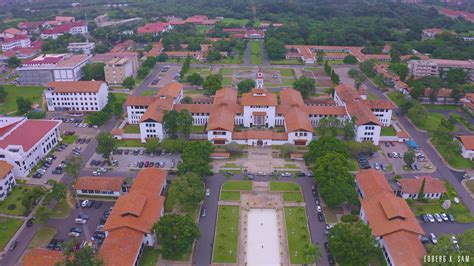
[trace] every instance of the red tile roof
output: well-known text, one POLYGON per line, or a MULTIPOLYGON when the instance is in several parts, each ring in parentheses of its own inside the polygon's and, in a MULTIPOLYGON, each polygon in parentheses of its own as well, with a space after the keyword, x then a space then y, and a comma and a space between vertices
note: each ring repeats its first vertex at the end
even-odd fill
POLYGON ((425 184, 424 191, 426 193, 446 193, 447 191, 443 181, 437 178, 434 178, 430 176, 421 176, 419 177, 399 180, 401 187, 402 192, 411 194, 415 194, 419 193, 422 185, 423 180, 425 180, 425 184))
POLYGON ((26 251, 24 256, 22 265, 25 266, 53 266, 60 262, 63 258, 62 252, 60 251, 51 250, 42 248, 33 248, 35 249, 28 250, 26 251))
POLYGON ((422 265, 422 259, 427 253, 425 249, 421 243, 418 236, 419 235, 404 231, 400 231, 395 233, 389 234, 384 236, 384 239, 386 246, 390 253, 393 259, 393 265, 400 265, 413 266, 422 265))
POLYGON ((371 109, 385 109, 394 110, 396 107, 391 101, 383 99, 379 99, 375 100, 365 100, 363 103, 368 107, 371 109))
POLYGON ((177 82, 173 82, 169 83, 160 89, 157 94, 159 97, 162 96, 169 97, 173 99, 176 99, 179 95, 181 92, 183 88, 183 85, 177 82))
POLYGON ((241 111, 242 107, 237 103, 237 91, 231 88, 222 88, 216 92, 213 105, 214 105, 214 108, 210 115, 207 127, 207 131, 218 129, 222 129, 228 131, 233 131, 234 127, 234 120, 236 113, 241 111))
POLYGON ((465 135, 461 136, 457 136, 457 138, 463 145, 466 150, 474 150, 474 135, 471 136, 465 135))
POLYGON ((260 89, 254 88, 250 92, 242 94, 241 104, 245 106, 276 106, 277 104, 277 99, 275 94, 267 92, 265 89, 260 89))
POLYGON ((0 180, 4 179, 8 174, 12 171, 13 167, 12 165, 5 161, 0 161, 0 180))
POLYGON ((121 191, 124 183, 125 179, 124 177, 102 177, 88 176, 84 176, 78 178, 75 185, 75 189, 82 190, 92 190, 113 191, 121 191))
POLYGON ((61 124, 61 122, 57 120, 27 120, 21 123, 17 128, 11 131, 9 135, 3 136, 3 138, 0 142, 0 148, 4 149, 11 145, 18 145, 22 146, 24 151, 27 152, 43 138, 48 133, 61 124))
POLYGON ((143 233, 139 231, 125 227, 109 232, 109 233, 103 244, 100 248, 98 255, 104 262, 105 266, 125 266, 134 265, 135 261, 134 262, 135 258, 139 251, 143 241, 143 233))
POLYGON ((74 92, 88 92, 95 93, 99 92, 100 88, 101 88, 102 84, 106 84, 102 81, 70 81, 66 82, 49 82, 47 86, 49 88, 55 89, 54 90, 53 92, 59 93, 74 92))
POLYGON ((257 139, 261 139, 282 140, 288 140, 288 134, 283 132, 275 132, 268 130, 247 130, 249 131, 237 132, 233 132, 232 137, 233 140, 240 140, 257 139))
POLYGON ((348 111, 351 116, 356 117, 356 124, 359 125, 372 124, 379 125, 381 124, 377 117, 373 113, 370 109, 360 97, 360 96, 354 88, 350 87, 345 84, 341 84, 336 86, 335 90, 337 94, 345 103, 348 111))
POLYGON ((59 34, 66 33, 70 32, 71 29, 77 27, 82 27, 88 25, 84 22, 80 21, 76 22, 74 22, 66 23, 62 24, 51 29, 47 29, 42 32, 42 34, 59 34))
POLYGON ((157 34, 163 32, 169 24, 165 22, 156 22, 152 23, 148 23, 144 25, 144 26, 137 29, 137 33, 140 34, 146 34, 150 33, 153 34, 157 34))
POLYGON ((391 187, 388 183, 384 175, 378 171, 374 169, 369 169, 361 171, 356 174, 356 180, 365 197, 370 197, 370 196, 382 193, 394 193, 391 187))
POLYGON ((127 106, 150 106, 156 99, 156 97, 154 96, 142 96, 128 95, 125 104, 127 106))

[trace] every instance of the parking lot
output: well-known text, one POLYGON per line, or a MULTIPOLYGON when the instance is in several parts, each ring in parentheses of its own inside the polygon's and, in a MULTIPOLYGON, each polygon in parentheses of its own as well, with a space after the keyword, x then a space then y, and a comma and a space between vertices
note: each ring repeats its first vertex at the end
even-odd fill
MULTIPOLYGON (((65 242, 73 238, 69 235, 71 228, 80 228, 82 231, 77 239, 78 239, 79 244, 85 240, 92 240, 91 238, 104 217, 104 213, 114 206, 114 202, 100 201, 100 206, 98 207, 99 201, 95 201, 93 205, 89 208, 85 208, 79 207, 72 210, 70 216, 65 219, 52 219, 49 221, 47 226, 57 228, 57 233, 54 239, 61 240, 65 242), (85 215, 89 217, 85 224, 77 224, 75 220, 80 215, 85 215)), ((94 239, 94 244, 98 244, 96 243, 100 240, 94 239)), ((104 223, 105 219, 101 222, 104 223)))
POLYGON ((177 81, 179 79, 179 75, 181 70, 181 67, 179 66, 163 65, 160 72, 155 76, 153 78, 149 85, 151 87, 162 87, 168 84, 173 81, 177 81))
MULTIPOLYGON (((180 160, 180 154, 172 154, 166 153, 154 154, 146 153, 143 148, 120 148, 111 155, 111 160, 117 162, 113 170, 120 171, 127 171, 131 169, 137 169, 149 167, 153 167, 162 168, 166 170, 175 170, 180 160)), ((102 163, 104 160, 101 154, 95 153, 87 163, 85 167, 96 169, 104 166, 102 163), (101 162, 101 165, 96 165, 97 160, 101 162)))

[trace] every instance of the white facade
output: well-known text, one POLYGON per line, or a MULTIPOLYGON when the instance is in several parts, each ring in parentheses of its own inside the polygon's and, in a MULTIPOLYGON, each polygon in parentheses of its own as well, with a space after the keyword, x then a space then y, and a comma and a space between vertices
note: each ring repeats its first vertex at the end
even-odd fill
POLYGON ((92 50, 93 51, 95 47, 95 43, 91 42, 81 42, 77 43, 69 43, 67 48, 68 50, 69 51, 73 53, 82 53, 88 55, 92 54, 92 50))
POLYGON ((3 43, 2 44, 2 51, 4 52, 17 48, 22 48, 31 47, 31 42, 29 38, 27 37, 23 38, 16 38, 8 39, 3 43))
POLYGON ((139 123, 140 129, 141 142, 145 143, 147 138, 158 138, 160 141, 164 139, 164 131, 162 123, 154 122, 143 122, 139 123))
MULTIPOLYGON (((444 193, 424 193, 424 198, 427 199, 432 199, 439 200, 443 194, 444 193)), ((409 194, 411 193, 402 192, 401 194, 402 198, 407 199, 418 199, 419 193, 415 193, 409 194)))
POLYGON ((72 90, 68 92, 55 92, 54 88, 49 88, 44 91, 44 94, 48 108, 48 111, 82 111, 80 112, 98 111, 102 110, 106 106, 108 99, 108 87, 106 83, 102 82, 98 91, 96 92, 82 92, 79 83, 76 91, 72 90))
POLYGON ((243 111, 243 123, 244 127, 260 127, 258 126, 267 127, 275 127, 275 106, 244 106, 243 111), (254 115, 260 113, 265 113, 265 116, 259 115, 254 115))
POLYGON ((379 120, 383 125, 385 127, 389 127, 391 124, 392 110, 390 109, 386 109, 378 108, 376 109, 371 109, 374 114, 379 120))
POLYGON ((13 174, 13 171, 8 171, 4 177, 0 177, 0 202, 5 200, 7 198, 7 194, 11 191, 16 184, 16 181, 13 174))
POLYGON ((138 124, 140 120, 142 115, 146 112, 147 108, 147 106, 140 106, 136 105, 138 106, 127 106, 127 113, 128 123, 131 124, 138 124))
POLYGON ((231 131, 221 130, 212 130, 207 132, 208 138, 208 140, 215 144, 229 144, 231 141, 232 143, 232 133, 231 131))
POLYGON ((381 127, 377 125, 359 125, 361 126, 356 126, 356 137, 355 137, 357 142, 367 141, 371 141, 376 145, 380 144, 379 143, 380 137, 381 127))
POLYGON ((462 157, 467 159, 474 160, 474 150, 470 149, 466 149, 464 145, 461 145, 461 153, 462 157))
MULTIPOLYGON (((88 28, 86 24, 82 25, 83 24, 75 23, 78 25, 75 25, 69 28, 62 30, 57 29, 47 30, 41 33, 41 36, 40 34, 41 39, 52 39, 54 40, 67 33, 74 35, 83 35, 87 33, 88 33, 88 28)), ((59 27, 63 28, 64 26, 65 25, 60 25, 59 27)))
POLYGON ((77 195, 82 196, 95 196, 114 197, 118 197, 122 194, 121 191, 110 191, 92 190, 84 190, 76 189, 76 191, 77 195))

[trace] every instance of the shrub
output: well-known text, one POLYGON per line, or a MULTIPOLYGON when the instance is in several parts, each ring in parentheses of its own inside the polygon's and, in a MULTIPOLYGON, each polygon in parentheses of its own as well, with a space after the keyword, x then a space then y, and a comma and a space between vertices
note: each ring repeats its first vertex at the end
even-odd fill
POLYGON ((359 218, 358 217, 357 215, 351 214, 346 214, 348 215, 344 215, 341 217, 341 221, 344 222, 357 222, 359 218))
POLYGON ((7 207, 8 210, 15 210, 16 208, 16 204, 9 204, 7 207))

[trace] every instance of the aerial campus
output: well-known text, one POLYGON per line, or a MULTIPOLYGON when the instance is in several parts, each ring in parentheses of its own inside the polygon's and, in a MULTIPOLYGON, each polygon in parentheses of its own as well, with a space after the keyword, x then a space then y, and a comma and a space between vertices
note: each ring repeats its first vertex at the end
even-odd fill
POLYGON ((104 1, 0 0, 0 265, 46 266, 51 265, 458 265, 473 265, 474 255, 474 5, 468 0, 337 1, 283 0, 162 0, 104 1))

